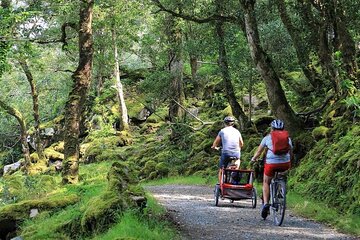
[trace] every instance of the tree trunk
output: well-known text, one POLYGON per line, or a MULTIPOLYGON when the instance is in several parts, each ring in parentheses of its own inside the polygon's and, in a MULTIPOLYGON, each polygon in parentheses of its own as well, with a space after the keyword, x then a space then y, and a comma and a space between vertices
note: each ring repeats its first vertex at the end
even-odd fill
POLYGON ((250 75, 248 88, 249 98, 249 122, 253 121, 252 120, 252 101, 253 85, 253 75, 251 70, 251 75, 250 75))
POLYGON ((354 81, 357 88, 360 88, 360 84, 358 76, 358 66, 356 60, 356 54, 355 43, 348 29, 347 28, 348 22, 345 15, 343 8, 342 10, 341 2, 337 0, 335 8, 335 12, 334 25, 336 26, 336 30, 338 38, 338 45, 335 47, 340 50, 342 54, 342 63, 343 61, 342 67, 350 78, 354 81))
MULTIPOLYGON (((2 76, 6 68, 4 65, 6 65, 7 53, 10 47, 10 45, 8 41, 0 41, 0 76, 2 76)), ((2 13, 1 17, 2 19, 6 19, 8 18, 11 11, 10 7, 11 5, 11 0, 2 0, 0 3, 1 8, 2 6, 2 13)), ((11 27, 9 26, 10 22, 9 24, 5 24, 6 21, 2 21, 2 25, 1 28, 3 29, 7 29, 7 31, 11 31, 11 27)), ((2 31, 2 35, 6 33, 2 31)))
MULTIPOLYGON (((100 97, 101 94, 103 89, 104 81, 104 65, 100 63, 99 63, 96 77, 96 81, 95 85, 97 97, 100 97)), ((104 47, 101 46, 99 50, 99 54, 101 59, 105 58, 104 51, 104 47)))
POLYGON ((120 118, 120 129, 121 131, 130 129, 129 128, 128 123, 128 115, 124 97, 123 88, 123 86, 120 79, 120 69, 118 52, 116 40, 116 33, 114 27, 112 30, 112 37, 114 52, 115 64, 114 75, 115 73, 116 84, 119 102, 120 118))
POLYGON ((44 159, 43 148, 41 139, 40 128, 40 122, 39 105, 38 94, 35 81, 34 80, 31 72, 26 61, 21 59, 19 62, 26 76, 31 88, 31 92, 33 104, 33 115, 34 119, 35 137, 35 145, 36 151, 40 159, 44 159))
POLYGON ((176 102, 183 105, 185 98, 183 83, 183 68, 182 49, 183 47, 182 32, 179 26, 176 21, 176 18, 169 14, 166 24, 167 24, 167 31, 168 41, 170 46, 169 53, 169 70, 171 78, 171 85, 170 87, 172 96, 175 101, 171 100, 169 106, 169 115, 170 121, 174 121, 177 119, 183 119, 185 112, 176 102))
POLYGON ((194 95, 199 99, 203 98, 202 97, 202 92, 203 86, 200 85, 202 85, 197 77, 197 72, 199 68, 198 60, 198 56, 197 56, 193 54, 189 53, 190 55, 190 60, 191 74, 192 80, 194 87, 194 95))
POLYGON ((30 152, 29 147, 27 141, 27 129, 25 120, 20 112, 16 109, 10 106, 4 102, 5 101, 0 100, 0 107, 4 109, 8 114, 16 118, 20 126, 20 138, 22 146, 22 150, 25 161, 24 166, 25 171, 26 175, 28 173, 28 169, 30 165, 31 161, 30 156, 30 152))
POLYGON ((225 39, 223 27, 223 23, 217 20, 216 25, 216 32, 218 39, 219 59, 218 61, 221 73, 222 73, 224 85, 225 85, 226 96, 231 107, 233 115, 239 120, 240 124, 240 128, 243 130, 245 125, 248 121, 247 117, 243 111, 239 103, 237 102, 233 87, 231 80, 231 78, 228 66, 227 55, 225 43, 225 39))
POLYGON ((78 183, 79 153, 79 138, 81 115, 86 98, 88 89, 90 84, 91 76, 93 53, 92 26, 92 17, 94 0, 85 0, 80 1, 79 36, 79 61, 78 66, 75 72, 72 76, 74 84, 65 108, 65 123, 64 146, 64 156, 62 176, 62 183, 67 184, 78 183))
POLYGON ((255 6, 255 0, 240 0, 240 3, 244 11, 244 17, 246 30, 246 34, 249 45, 252 58, 258 70, 264 81, 266 88, 268 98, 270 103, 271 109, 276 117, 281 119, 285 121, 287 128, 290 132, 295 133, 301 130, 301 120, 297 117, 287 101, 285 94, 280 83, 280 80, 272 65, 271 59, 268 56, 263 50, 261 46, 258 30, 255 14, 254 4, 255 6))
POLYGON ((277 0, 277 5, 280 17, 292 40, 297 56, 300 66, 302 69, 304 74, 314 89, 319 90, 321 86, 321 80, 319 75, 311 63, 309 50, 301 40, 298 34, 299 30, 292 24, 291 19, 287 13, 286 6, 284 0, 277 0))

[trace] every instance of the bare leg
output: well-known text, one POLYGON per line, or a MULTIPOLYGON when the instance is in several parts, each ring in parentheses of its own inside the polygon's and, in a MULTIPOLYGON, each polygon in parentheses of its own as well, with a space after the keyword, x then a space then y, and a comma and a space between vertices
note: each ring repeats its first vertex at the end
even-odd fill
POLYGON ((264 174, 263 183, 263 196, 264 204, 268 204, 269 203, 270 193, 270 188, 269 186, 272 179, 273 178, 265 175, 264 174))
POLYGON ((219 169, 218 176, 218 183, 222 182, 221 181, 221 169, 219 169))

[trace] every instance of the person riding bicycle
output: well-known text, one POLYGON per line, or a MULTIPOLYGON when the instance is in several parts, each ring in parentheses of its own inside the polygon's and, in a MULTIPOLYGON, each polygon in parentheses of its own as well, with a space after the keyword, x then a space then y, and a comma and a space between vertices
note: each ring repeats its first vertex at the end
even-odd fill
POLYGON ((292 142, 289 136, 288 137, 288 132, 284 130, 284 123, 281 119, 276 119, 271 122, 271 133, 265 136, 262 140, 257 150, 251 160, 253 163, 261 155, 264 150, 267 151, 265 159, 263 181, 263 201, 264 203, 261 212, 262 219, 266 219, 267 215, 268 215, 270 206, 269 202, 270 194, 270 183, 273 177, 275 172, 280 172, 288 170, 291 166, 292 152, 292 142))
MULTIPOLYGON (((241 149, 244 143, 240 132, 234 126, 235 118, 231 116, 226 116, 224 120, 225 127, 220 130, 213 143, 211 148, 215 149, 222 145, 222 149, 221 154, 219 165, 219 169, 226 167, 230 162, 230 157, 235 157, 240 160, 241 149)), ((221 174, 220 170, 219 171, 219 179, 221 178, 220 174, 221 174)))

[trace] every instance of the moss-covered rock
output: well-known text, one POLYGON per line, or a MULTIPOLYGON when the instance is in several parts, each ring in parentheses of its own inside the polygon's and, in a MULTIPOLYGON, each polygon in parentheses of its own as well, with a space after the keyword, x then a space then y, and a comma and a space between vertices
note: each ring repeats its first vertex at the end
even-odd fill
POLYGON ((91 141, 81 145, 81 152, 82 154, 81 161, 88 163, 99 161, 112 160, 120 160, 124 159, 121 152, 122 152, 121 147, 128 145, 132 143, 132 138, 129 133, 124 131, 125 132, 118 132, 116 136, 112 136, 96 138, 90 138, 91 141))
POLYGON ((157 170, 158 175, 163 177, 167 176, 169 172, 169 168, 165 162, 162 162, 158 163, 155 167, 156 172, 157 170))
POLYGON ((40 211, 64 207, 69 205, 74 204, 80 200, 79 196, 75 194, 63 195, 51 195, 47 197, 39 199, 22 201, 18 203, 10 204, 0 208, 0 221, 4 219, 22 220, 28 218, 30 213, 30 209, 36 208, 40 211))
POLYGON ((56 151, 62 153, 64 152, 64 141, 59 141, 61 142, 57 142, 51 145, 52 148, 56 151))
POLYGON ((44 154, 47 159, 51 161, 62 160, 60 161, 64 160, 64 154, 61 153, 55 150, 54 148, 50 147, 45 149, 44 150, 44 154))
POLYGON ((317 127, 312 131, 312 135, 315 140, 319 140, 323 138, 326 138, 329 131, 329 128, 328 128, 324 126, 320 126, 318 127, 317 127))
POLYGON ((83 232, 87 232, 100 231, 104 230, 109 224, 114 223, 123 210, 127 205, 126 201, 123 196, 118 193, 120 192, 114 191, 106 191, 105 193, 90 200, 85 209, 80 221, 81 221, 81 227, 83 232))
POLYGON ((115 190, 119 192, 121 192, 128 188, 128 184, 135 183, 136 183, 136 179, 135 177, 130 171, 129 167, 124 163, 118 162, 114 162, 116 163, 113 163, 109 171, 107 176, 108 182, 108 186, 109 190, 115 190))
POLYGON ((149 176, 151 172, 155 171, 155 168, 157 163, 155 161, 151 160, 150 160, 146 162, 144 167, 141 171, 141 175, 145 176, 145 177, 149 176))

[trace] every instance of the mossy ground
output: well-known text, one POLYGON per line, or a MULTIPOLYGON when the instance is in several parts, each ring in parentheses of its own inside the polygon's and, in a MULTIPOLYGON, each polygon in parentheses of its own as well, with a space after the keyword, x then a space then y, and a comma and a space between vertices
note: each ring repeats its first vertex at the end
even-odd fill
MULTIPOLYGON (((305 196, 321 201, 330 206, 334 206, 340 212, 347 214, 351 214, 360 215, 360 152, 357 150, 360 149, 360 126, 355 124, 350 127, 349 131, 340 135, 338 131, 333 131, 333 133, 322 139, 317 142, 312 150, 301 160, 301 164, 294 170, 290 179, 289 185, 292 190, 305 196)), ((337 123, 345 128, 349 123, 337 123)))
MULTIPOLYGON (((197 131, 190 127, 193 123, 187 121, 170 124, 162 121, 166 114, 166 108, 160 108, 158 114, 151 116, 146 123, 139 126, 133 126, 129 132, 117 132, 111 124, 117 117, 114 111, 105 114, 103 99, 97 99, 98 103, 94 108, 96 116, 91 123, 93 128, 81 144, 80 184, 61 186, 61 175, 53 171, 39 170, 42 174, 34 172, 34 176, 24 176, 20 172, 0 178, 1 204, 6 205, 6 209, 17 208, 19 212, 14 211, 14 218, 24 220, 18 233, 28 239, 71 239, 75 238, 114 239, 115 235, 120 238, 138 238, 136 229, 141 229, 146 235, 146 239, 176 239, 177 235, 168 224, 163 224, 166 219, 162 213, 154 213, 155 205, 150 205, 142 213, 132 208, 131 196, 145 194, 137 184, 138 180, 143 184, 150 180, 163 181, 167 183, 185 183, 198 182, 202 184, 212 184, 216 182, 219 157, 219 153, 211 149, 212 142, 223 125, 221 121, 216 121, 211 125, 205 125, 197 131), (40 214, 31 220, 27 218, 29 200, 33 206, 40 208, 40 214), (35 204, 40 201, 46 202, 50 198, 56 206, 41 207, 35 204), (187 181, 183 176, 193 176, 187 181), (64 198, 73 199, 68 202, 64 198)), ((328 206, 334 207, 334 212, 347 216, 359 216, 360 168, 359 156, 360 142, 360 130, 359 125, 336 119, 331 114, 331 122, 326 121, 323 126, 297 136, 293 140, 295 149, 301 161, 297 161, 289 181, 290 194, 297 194, 321 201, 328 206)), ((268 125, 264 124, 257 134, 251 127, 242 133, 245 143, 242 153, 242 161, 241 168, 250 168, 249 160, 260 142, 268 125)), ((62 159, 63 143, 59 142, 47 149, 47 158, 62 159)), ((199 116, 219 119, 218 113, 202 111, 199 116)), ((347 224, 346 218, 338 225, 347 231, 357 224, 347 224)), ((230 110, 224 106, 222 114, 228 114, 230 110)), ((39 162, 34 154, 34 162, 39 162)))

